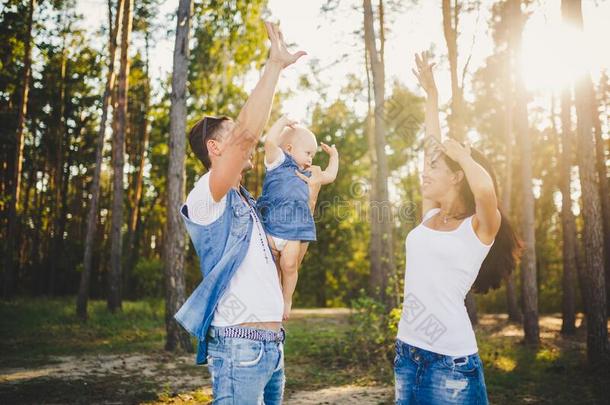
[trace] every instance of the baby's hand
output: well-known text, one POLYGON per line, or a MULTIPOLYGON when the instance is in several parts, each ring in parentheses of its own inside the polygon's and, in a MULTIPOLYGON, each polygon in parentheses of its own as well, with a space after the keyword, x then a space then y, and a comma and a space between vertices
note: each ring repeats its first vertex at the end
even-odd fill
POLYGON ((321 184, 324 185, 334 182, 337 176, 338 172, 339 160, 339 156, 338 151, 335 145, 329 146, 325 143, 321 143, 322 150, 329 155, 329 162, 327 167, 322 173, 322 179, 321 184))
POLYGON ((276 125, 283 127, 281 128, 288 127, 294 127, 299 122, 290 118, 286 115, 283 115, 276 121, 276 125))
POLYGON ((338 151, 335 145, 333 143, 332 147, 322 142, 321 141, 321 146, 322 150, 326 153, 331 157, 338 157, 338 151))
POLYGON ((265 158, 267 162, 274 162, 280 154, 281 150, 279 146, 280 142, 281 135, 283 131, 286 127, 293 127, 298 122, 289 118, 285 115, 283 115, 272 125, 267 134, 264 141, 265 147, 265 158))

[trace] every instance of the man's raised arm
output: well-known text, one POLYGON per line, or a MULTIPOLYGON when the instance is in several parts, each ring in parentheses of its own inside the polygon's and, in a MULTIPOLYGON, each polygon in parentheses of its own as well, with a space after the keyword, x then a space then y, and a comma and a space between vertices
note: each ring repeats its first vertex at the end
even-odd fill
POLYGON ((306 53, 302 51, 290 53, 287 49, 281 32, 278 25, 268 22, 264 22, 271 42, 270 54, 262 76, 239 114, 234 127, 231 132, 222 143, 220 154, 215 163, 210 175, 210 189, 214 200, 219 201, 239 180, 240 175, 253 149, 258 142, 268 119, 277 83, 282 70, 293 63, 306 53))

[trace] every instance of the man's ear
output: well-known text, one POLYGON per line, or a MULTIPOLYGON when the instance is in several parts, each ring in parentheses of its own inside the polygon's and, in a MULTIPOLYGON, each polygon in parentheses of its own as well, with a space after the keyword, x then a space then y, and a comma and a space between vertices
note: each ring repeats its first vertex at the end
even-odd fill
POLYGON ((205 142, 207 143, 207 147, 208 153, 209 155, 213 154, 217 156, 220 155, 220 149, 216 140, 212 139, 209 139, 205 142))

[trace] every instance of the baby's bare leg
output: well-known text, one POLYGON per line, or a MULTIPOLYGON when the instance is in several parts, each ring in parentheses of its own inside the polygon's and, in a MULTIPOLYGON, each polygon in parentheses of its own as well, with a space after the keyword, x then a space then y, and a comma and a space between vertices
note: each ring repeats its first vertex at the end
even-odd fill
POLYGON ((289 241, 281 252, 280 261, 280 265, 282 277, 282 286, 284 301, 284 310, 283 319, 287 320, 290 314, 292 303, 292 297, 295 290, 298 278, 298 268, 300 263, 301 243, 300 241, 289 241))
POLYGON ((299 267, 301 265, 305 255, 308 248, 309 242, 301 242, 299 256, 299 267))
POLYGON ((277 248, 273 239, 270 235, 267 235, 268 242, 276 267, 280 281, 280 283, 282 279, 282 275, 281 273, 279 264, 280 258, 280 253, 281 253, 277 248))

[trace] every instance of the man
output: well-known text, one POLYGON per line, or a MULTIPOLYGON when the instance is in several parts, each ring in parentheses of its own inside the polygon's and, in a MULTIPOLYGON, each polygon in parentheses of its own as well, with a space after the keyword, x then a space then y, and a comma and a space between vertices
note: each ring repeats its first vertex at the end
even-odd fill
MULTIPOLYGON (((283 300, 276 266, 263 229, 254 207, 255 201, 240 183, 243 172, 252 168, 251 156, 269 116, 275 90, 281 71, 298 60, 305 52, 290 53, 286 48, 281 31, 277 25, 265 23, 271 46, 269 57, 263 74, 235 122, 227 117, 205 117, 194 125, 189 134, 190 147, 209 171, 196 183, 181 211, 194 247, 200 259, 203 280, 175 316, 176 320, 199 340, 197 364, 208 364, 212 378, 214 403, 264 404, 279 404, 282 400, 285 379, 283 351, 284 333, 282 328, 283 300)), ((315 167, 310 178, 300 177, 309 184, 311 200, 315 202, 320 186, 320 168, 315 167)))

